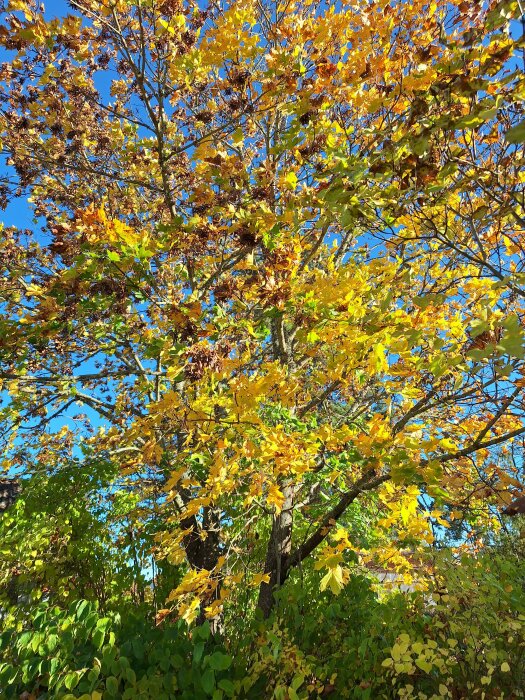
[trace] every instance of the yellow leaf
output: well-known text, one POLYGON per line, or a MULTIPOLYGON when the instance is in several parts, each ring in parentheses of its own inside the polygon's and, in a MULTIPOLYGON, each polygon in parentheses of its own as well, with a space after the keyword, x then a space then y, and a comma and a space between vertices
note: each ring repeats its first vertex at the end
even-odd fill
POLYGON ((428 661, 427 661, 425 657, 421 656, 415 660, 415 664, 422 670, 426 673, 428 673, 432 670, 433 664, 428 661))
POLYGON ((282 492, 276 484, 271 484, 268 490, 267 500, 267 504, 274 506, 277 513, 281 512, 283 501, 284 503, 284 496, 282 492))
POLYGON ((504 672, 509 672, 510 670, 510 666, 507 662, 503 662, 501 665, 501 671, 504 672))
POLYGON ((344 580, 342 568, 339 565, 334 568, 329 570, 329 571, 323 578, 320 585, 320 590, 323 591, 328 587, 336 596, 340 593, 343 587, 344 580))
POLYGON ((317 561, 315 565, 315 569, 319 570, 323 568, 335 568, 342 560, 343 556, 341 552, 335 552, 329 548, 324 552, 324 556, 317 561))
POLYGON ((197 618, 200 606, 200 602, 199 598, 193 598, 189 604, 181 606, 180 610, 182 619, 186 621, 188 625, 190 624, 197 618))
POLYGON ((289 184, 290 189, 295 190, 298 180, 296 175, 295 172, 291 171, 284 176, 284 181, 288 186, 289 184))
POLYGON ((309 331, 306 338, 308 343, 314 343, 321 338, 315 330, 310 330, 312 331, 309 331))
POLYGON ((388 362, 385 355, 385 348, 382 343, 378 343, 374 345, 373 352, 373 365, 372 369, 378 373, 387 371, 389 368, 388 362))

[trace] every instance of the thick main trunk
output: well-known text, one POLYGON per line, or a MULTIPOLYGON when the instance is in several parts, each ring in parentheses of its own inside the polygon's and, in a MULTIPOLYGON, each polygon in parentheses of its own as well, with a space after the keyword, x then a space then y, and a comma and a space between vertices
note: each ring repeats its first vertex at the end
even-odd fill
MULTIPOLYGON (((288 573, 286 563, 291 553, 292 541, 294 499, 296 487, 292 481, 287 481, 282 486, 282 492, 284 496, 281 512, 273 516, 272 527, 266 553, 264 573, 269 576, 269 581, 261 584, 259 591, 258 606, 262 611, 265 618, 269 616, 275 603, 274 594, 285 581, 288 573)), ((293 342, 287 336, 283 314, 272 319, 271 332, 273 352, 275 359, 292 372, 294 365, 292 346, 293 342)))
MULTIPOLYGON (((183 541, 188 562, 194 569, 211 571, 216 567, 220 554, 220 517, 214 510, 206 508, 203 515, 202 527, 198 524, 197 519, 193 516, 182 521, 180 526, 189 531, 183 541), (205 538, 201 537, 201 532, 205 532, 205 538)), ((200 612, 197 622, 201 625, 206 619, 204 608, 216 599, 220 592, 220 579, 216 588, 208 599, 202 603, 200 612)), ((220 634, 223 630, 223 620, 220 613, 209 620, 212 634, 220 634)))
POLYGON ((294 486, 290 484, 283 487, 284 500, 281 512, 273 517, 272 529, 267 549, 264 572, 269 575, 269 582, 262 582, 259 591, 258 605, 266 619, 269 616, 274 605, 274 594, 284 582, 287 576, 286 562, 291 552, 293 517, 293 504, 294 486))

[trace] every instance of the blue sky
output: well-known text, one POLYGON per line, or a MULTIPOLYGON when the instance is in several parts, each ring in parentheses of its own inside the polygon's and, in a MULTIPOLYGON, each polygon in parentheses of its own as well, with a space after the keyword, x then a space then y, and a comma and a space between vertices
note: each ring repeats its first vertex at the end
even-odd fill
MULTIPOLYGON (((6 210, 0 212, 0 222, 6 226, 15 226, 19 228, 27 228, 38 232, 39 223, 35 220, 31 205, 27 200, 28 194, 10 202, 6 210)), ((94 428, 103 425, 100 417, 96 412, 84 405, 72 405, 66 413, 54 419, 49 425, 49 431, 56 431, 66 424, 73 429, 75 423, 73 416, 80 413, 88 414, 94 428)), ((45 3, 44 14, 46 19, 50 19, 77 13, 74 9, 70 7, 66 0, 49 0, 45 3)), ((12 61, 13 53, 0 48, 0 62, 12 61)), ((83 371, 95 371, 94 366, 89 367, 87 365, 83 367, 83 371)), ((80 451, 75 448, 75 456, 80 456, 80 451)), ((0 406, 2 405, 1 396, 0 397, 0 406)))
MULTIPOLYGON (((32 228, 34 225, 31 208, 25 197, 12 201, 5 211, 0 211, 0 221, 7 226, 13 225, 22 228, 32 228)), ((67 0, 49 0, 45 4, 45 17, 48 19, 59 16, 64 16, 74 11, 68 5, 67 0)), ((13 54, 0 48, 0 61, 5 62, 11 60, 13 54)))

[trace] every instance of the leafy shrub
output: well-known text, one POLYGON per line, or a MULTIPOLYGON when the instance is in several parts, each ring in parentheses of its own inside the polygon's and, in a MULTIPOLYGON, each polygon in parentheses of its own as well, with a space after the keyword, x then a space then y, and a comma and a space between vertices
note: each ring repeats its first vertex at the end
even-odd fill
POLYGON ((448 554, 440 555, 435 563, 438 574, 427 592, 407 594, 382 592, 367 577, 354 575, 339 596, 314 593, 318 581, 297 581, 283 592, 274 618, 268 624, 256 623, 250 633, 251 643, 233 654, 237 663, 243 663, 245 676, 239 686, 239 698, 265 697, 280 700, 325 697, 362 699, 399 698, 424 700, 486 698, 525 698, 525 563, 521 552, 500 548, 488 549, 481 557, 465 556, 458 561, 448 554))
POLYGON ((110 489, 114 479, 114 467, 101 459, 90 459, 88 469, 82 469, 77 460, 70 460, 52 473, 41 473, 23 481, 22 493, 13 506, 0 516, 0 604, 4 605, 14 602, 21 606, 29 596, 33 603, 41 599, 53 600, 61 605, 82 599, 96 600, 101 608, 115 608, 119 606, 125 592, 144 588, 144 578, 133 564, 133 554, 129 548, 128 538, 122 536, 122 522, 134 506, 125 490, 110 489))
POLYGON ((149 620, 139 616, 128 616, 124 622, 115 613, 102 618, 93 603, 83 600, 70 606, 67 611, 44 604, 39 605, 31 625, 19 630, 15 620, 4 620, 4 632, 0 635, 0 653, 4 661, 0 666, 0 695, 8 700, 26 691, 41 699, 50 698, 93 700, 130 699, 156 700, 212 698, 218 700, 233 696, 233 683, 226 677, 232 661, 221 646, 212 640, 208 623, 193 629, 190 636, 184 623, 167 624, 157 627, 149 620))
MULTIPOLYGON (((390 680, 382 664, 408 616, 423 628, 424 623, 420 597, 397 593, 382 599, 374 589, 372 581, 364 576, 354 575, 338 597, 328 593, 312 595, 310 586, 298 581, 282 594, 276 615, 270 623, 256 625, 251 634, 252 643, 243 661, 246 669, 240 696, 245 698, 266 697, 278 700, 319 697, 373 699, 392 697, 390 680)), ((312 589, 320 583, 313 577, 311 583, 312 589)), ((233 655, 238 664, 240 650, 233 655)))
POLYGON ((458 561, 443 553, 436 562, 436 576, 425 593, 385 592, 368 577, 354 574, 338 597, 329 592, 319 593, 319 572, 296 576, 282 589, 274 615, 268 620, 247 616, 228 619, 226 639, 213 638, 208 623, 190 630, 184 624, 167 620, 157 627, 146 614, 130 611, 102 616, 95 603, 83 600, 70 605, 67 611, 43 602, 35 607, 32 623, 7 615, 0 638, 0 697, 12 700, 27 690, 35 698, 50 698, 94 700, 163 699, 309 700, 324 698, 431 700, 485 698, 523 698, 525 685, 525 563, 521 551, 497 546, 477 557, 465 556, 458 561))
POLYGON ((468 698, 472 697, 509 698, 525 697, 525 566, 523 551, 513 551, 497 548, 478 557, 464 556, 457 561, 449 555, 441 556, 438 565, 439 574, 430 597, 433 604, 427 606, 427 621, 422 633, 415 628, 412 619, 408 619, 383 664, 400 698, 468 698))

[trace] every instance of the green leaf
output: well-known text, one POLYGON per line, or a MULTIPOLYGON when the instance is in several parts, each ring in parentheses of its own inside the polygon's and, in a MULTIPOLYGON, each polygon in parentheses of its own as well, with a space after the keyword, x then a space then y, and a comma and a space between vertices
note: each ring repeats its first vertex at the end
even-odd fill
POLYGON ((507 354, 513 357, 521 359, 525 358, 525 337, 521 329, 515 332, 510 331, 505 334, 498 344, 498 349, 502 349, 507 354))
POLYGON ((293 678, 291 685, 291 688, 295 691, 297 691, 304 682, 304 680, 305 680, 303 675, 298 675, 293 678))
POLYGON ((64 682, 65 687, 69 690, 71 690, 77 686, 79 681, 80 680, 79 675, 77 672, 71 672, 66 675, 64 682))
POLYGON ((176 653, 171 656, 170 662, 171 660, 171 666, 176 669, 179 669, 184 667, 185 663, 183 657, 179 654, 176 653))
POLYGON ((497 116, 499 109, 498 107, 493 107, 479 112, 479 115, 482 119, 487 120, 492 119, 497 116))
POLYGON ((109 694, 113 696, 117 696, 119 684, 117 679, 113 676, 109 676, 106 680, 106 689, 109 694))
POLYGON ((5 684, 7 687, 14 684, 18 675, 19 669, 14 667, 9 664, 7 664, 1 668, 0 674, 0 678, 3 684, 5 684))
POLYGON ((422 156, 428 151, 429 147, 429 139, 426 137, 421 137, 416 139, 411 143, 412 151, 418 155, 422 156))
POLYGON ((90 612, 91 608, 89 601, 83 600, 77 604, 75 613, 77 620, 81 620, 85 617, 84 612, 86 615, 90 612))
POLYGON ((136 675, 133 669, 131 668, 127 668, 124 672, 123 674, 127 681, 133 685, 136 683, 136 675))
POLYGON ((525 142, 525 120, 508 130, 505 135, 506 142, 513 144, 517 144, 525 142))
POLYGON ((199 638, 205 641, 209 639, 211 631, 209 621, 205 621, 200 627, 196 628, 195 633, 199 638))
POLYGON ((204 642, 200 642, 196 644, 195 643, 193 654, 193 661, 195 664, 199 664, 203 654, 205 645, 204 646, 204 642))
POLYGON ((92 635, 92 640, 94 645, 96 649, 101 649, 104 643, 105 635, 105 634, 104 630, 100 629, 95 629, 92 635))
POLYGON ((232 658, 228 655, 222 653, 218 651, 216 651, 209 657, 208 661, 211 668, 215 670, 225 670, 229 668, 232 662, 232 658))
POLYGON ((105 632, 111 623, 111 619, 106 617, 98 620, 96 624, 96 629, 99 629, 104 631, 105 632))
POLYGON ((467 115, 456 122, 455 125, 456 128, 475 128, 481 124, 485 121, 480 115, 475 113, 470 113, 472 114, 467 115))
POLYGON ((59 640, 57 635, 56 634, 52 634, 47 638, 46 642, 48 651, 51 652, 57 647, 58 643, 59 640))
POLYGON ((36 653, 42 641, 43 637, 43 635, 39 633, 35 633, 31 641, 31 645, 32 650, 36 653))
POLYGON ((89 671, 87 675, 87 679, 90 683, 95 684, 100 675, 100 668, 96 667, 94 667, 89 671))
POLYGON ((489 344, 483 348, 479 349, 474 348, 470 350, 466 353, 467 356, 477 362, 478 362, 491 356, 494 351, 494 344, 489 344))
POLYGON ((218 687, 223 690, 227 695, 228 697, 232 697, 235 691, 235 687, 233 683, 229 680, 227 679, 223 679, 218 682, 218 687))
POLYGON ((201 682, 203 690, 209 695, 212 695, 213 691, 215 687, 215 672, 211 669, 207 669, 203 674, 201 678, 201 682))

